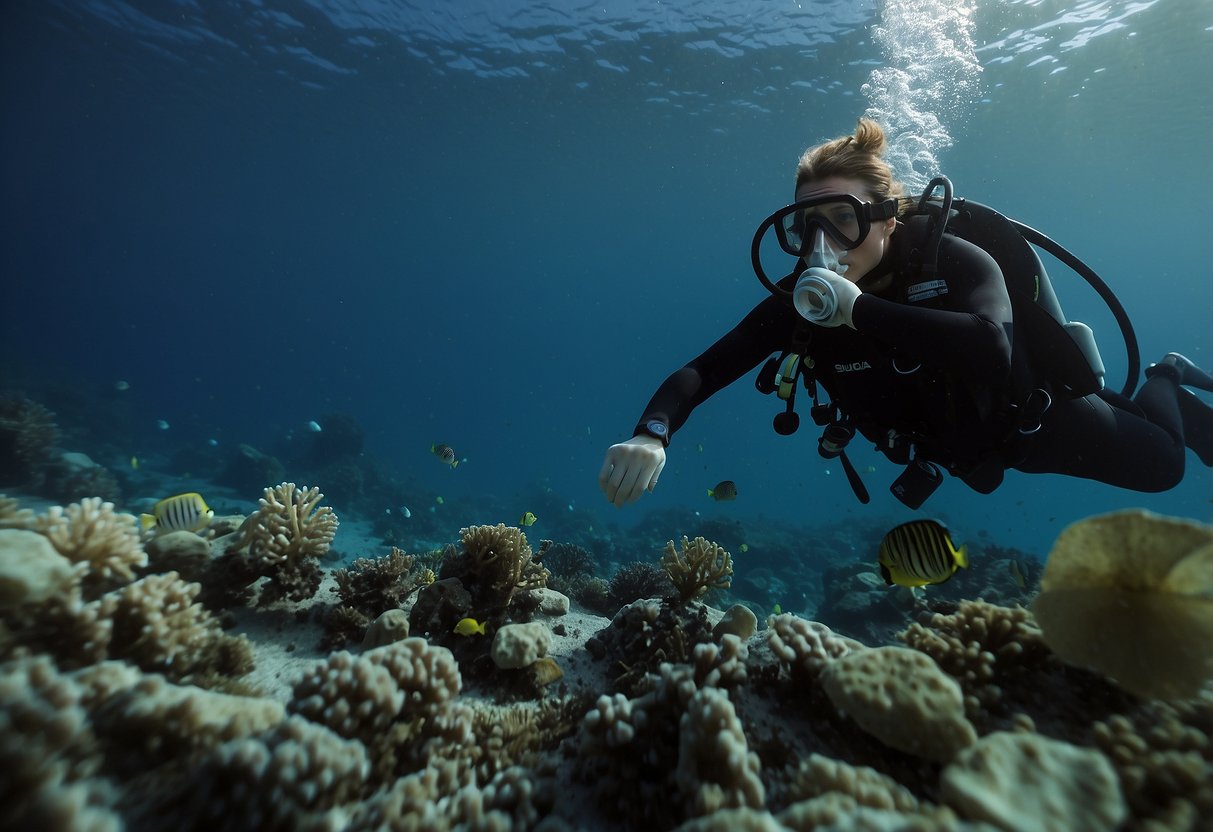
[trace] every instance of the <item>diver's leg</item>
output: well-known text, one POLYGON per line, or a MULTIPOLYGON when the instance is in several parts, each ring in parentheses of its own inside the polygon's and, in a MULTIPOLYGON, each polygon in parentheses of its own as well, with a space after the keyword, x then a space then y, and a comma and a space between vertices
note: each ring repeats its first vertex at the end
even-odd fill
POLYGON ((1205 465, 1213 468, 1213 406, 1206 403, 1188 390, 1180 388, 1178 392, 1178 402, 1183 424, 1183 435, 1186 446, 1194 451, 1205 465))
POLYGON ((1136 491, 1157 492, 1173 488, 1183 477, 1185 451, 1174 383, 1168 378, 1156 378, 1143 385, 1146 401, 1135 400, 1140 409, 1127 402, 1130 409, 1116 406, 1108 397, 1093 395, 1071 400, 1056 400, 1043 417, 1041 430, 1025 439, 1024 458, 1014 468, 1029 473, 1056 473, 1085 478, 1136 491))
POLYGON ((1169 353, 1162 361, 1146 369, 1147 382, 1133 399, 1151 421, 1164 426, 1173 425, 1176 413, 1179 419, 1179 433, 1187 447, 1194 451, 1205 465, 1213 466, 1213 408, 1180 385, 1188 385, 1213 392, 1213 378, 1185 357, 1177 353, 1169 353))

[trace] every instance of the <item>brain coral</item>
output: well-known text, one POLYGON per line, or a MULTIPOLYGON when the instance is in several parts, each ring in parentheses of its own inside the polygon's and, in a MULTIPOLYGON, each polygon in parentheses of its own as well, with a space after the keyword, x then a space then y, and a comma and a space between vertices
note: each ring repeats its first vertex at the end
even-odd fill
POLYGON ((878 647, 851 652, 831 662, 822 673, 821 680, 826 693, 837 708, 850 716, 866 731, 893 748, 928 759, 946 761, 976 740, 976 731, 965 716, 963 696, 959 684, 940 670, 931 658, 914 650, 897 647, 878 647))
POLYGON ((942 792, 944 800, 968 818, 984 820, 1012 832, 1068 832, 1072 830, 1108 830, 1117 828, 1128 813, 1114 770, 1106 757, 1097 752, 1038 735, 998 732, 982 738, 977 744, 960 752, 942 774, 942 792))

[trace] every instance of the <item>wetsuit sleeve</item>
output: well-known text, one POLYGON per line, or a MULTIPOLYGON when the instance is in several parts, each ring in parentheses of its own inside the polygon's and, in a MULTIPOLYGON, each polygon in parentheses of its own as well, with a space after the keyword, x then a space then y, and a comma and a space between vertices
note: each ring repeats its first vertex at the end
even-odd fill
POLYGON ((941 299, 943 308, 929 308, 902 303, 865 293, 856 300, 852 319, 857 331, 883 343, 905 358, 955 372, 967 377, 989 380, 1005 377, 1010 372, 1012 310, 1004 279, 995 260, 982 249, 955 237, 945 237, 940 246, 937 276, 947 284, 947 293, 941 299))
POLYGON ((771 297, 761 302, 742 321, 707 350, 667 378, 660 386, 648 404, 634 431, 634 435, 642 433, 645 425, 652 420, 665 422, 671 435, 683 425, 695 407, 754 368, 773 352, 783 349, 796 320, 794 309, 784 300, 771 297))

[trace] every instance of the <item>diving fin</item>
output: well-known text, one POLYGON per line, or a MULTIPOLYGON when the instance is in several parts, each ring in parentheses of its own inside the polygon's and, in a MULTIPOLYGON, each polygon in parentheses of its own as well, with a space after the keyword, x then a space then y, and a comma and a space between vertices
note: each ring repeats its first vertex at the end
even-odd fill
POLYGON ((1185 445, 1194 451, 1205 465, 1213 468, 1213 405, 1206 403, 1194 394, 1181 387, 1178 391, 1178 404, 1183 426, 1185 445))
POLYGON ((1192 361, 1181 354, 1174 352, 1170 352, 1161 361, 1148 367, 1145 371, 1145 376, 1149 378, 1159 374, 1171 375, 1179 385, 1195 387, 1202 390, 1213 392, 1213 376, 1195 365, 1192 361))

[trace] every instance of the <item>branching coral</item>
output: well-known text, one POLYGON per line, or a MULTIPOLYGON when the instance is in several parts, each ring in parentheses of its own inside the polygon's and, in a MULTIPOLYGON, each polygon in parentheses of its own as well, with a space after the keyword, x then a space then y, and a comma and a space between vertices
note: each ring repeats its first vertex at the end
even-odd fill
POLYGON ((822 672, 832 661, 853 651, 866 647, 861 642, 836 634, 825 625, 789 614, 781 614, 768 619, 768 639, 773 653, 783 662, 790 666, 794 681, 803 682, 816 681, 822 672))
POLYGON ((711 589, 723 589, 731 586, 732 567, 729 552, 700 536, 691 541, 683 535, 680 549, 676 549, 672 540, 667 543, 662 563, 681 599, 684 603, 699 597, 711 589))
POLYGON ((435 576, 429 568, 414 569, 414 557, 395 547, 389 555, 377 559, 360 558, 354 561, 350 568, 337 570, 334 574, 337 586, 332 589, 344 602, 331 610, 324 620, 327 631, 326 643, 334 646, 363 637, 370 622, 390 611, 399 609, 409 596, 420 587, 433 583, 435 576))
POLYGON ((46 515, 36 517, 33 528, 47 536, 56 549, 71 561, 88 563, 90 577, 101 579, 117 578, 127 581, 134 580, 133 567, 146 566, 147 556, 142 546, 136 519, 133 515, 115 512, 113 504, 91 496, 65 508, 58 506, 51 507, 46 515))
POLYGON ((0 529, 29 529, 33 527, 35 517, 33 510, 21 508, 18 500, 0 494, 0 529))
POLYGON ((1134 713, 1114 716, 1105 721, 1096 723, 1093 731, 1094 743, 1112 762, 1131 810, 1134 821, 1127 828, 1134 830, 1172 830, 1190 832, 1205 828, 1213 814, 1213 692, 1206 691, 1195 699, 1181 703, 1147 702, 1134 713))
POLYGON ((299 717, 290 717, 265 733, 226 742, 206 754, 188 780, 161 800, 155 814, 190 819, 193 828, 231 828, 269 830, 336 829, 342 815, 338 808, 361 793, 370 769, 363 744, 343 739, 331 731, 299 717))
POLYGON ((457 570, 465 565, 470 573, 465 579, 479 606, 506 608, 518 589, 532 589, 545 587, 549 571, 532 559, 532 551, 523 532, 518 527, 508 527, 500 523, 495 526, 466 527, 460 531, 464 559, 447 560, 441 577, 448 577, 448 569, 457 570))
POLYGON ((126 659, 147 671, 158 672, 175 681, 195 681, 198 675, 211 673, 231 677, 244 675, 253 668, 252 649, 246 638, 226 635, 212 615, 195 599, 200 591, 199 584, 182 582, 175 572, 162 575, 149 575, 119 590, 107 594, 97 601, 98 619, 109 622, 108 657, 126 659))
POLYGON ((685 815, 689 817, 703 816, 727 808, 762 808, 766 799, 760 775, 761 767, 757 755, 749 751, 743 727, 727 694, 718 688, 705 687, 695 691, 680 722, 679 754, 674 779, 683 800, 685 815))
POLYGON ((914 623, 898 635, 907 645, 928 655, 946 672, 959 681, 966 696, 966 711, 972 719, 1000 705, 1003 699, 1003 685, 1019 677, 1029 677, 1049 660, 1049 652, 1030 613, 1026 609, 996 606, 982 601, 962 601, 953 615, 934 614, 926 624, 914 623))
POLYGON ((655 564, 637 561, 623 564, 617 569, 610 581, 606 600, 607 606, 606 612, 612 615, 625 606, 641 599, 665 597, 673 591, 673 586, 667 573, 655 564))
POLYGON ((328 551, 336 533, 339 522, 331 507, 319 505, 325 496, 315 487, 300 487, 288 481, 272 488, 266 488, 258 510, 246 520, 245 533, 252 556, 268 564, 280 564, 288 561, 295 562, 308 558, 318 558, 328 551))

